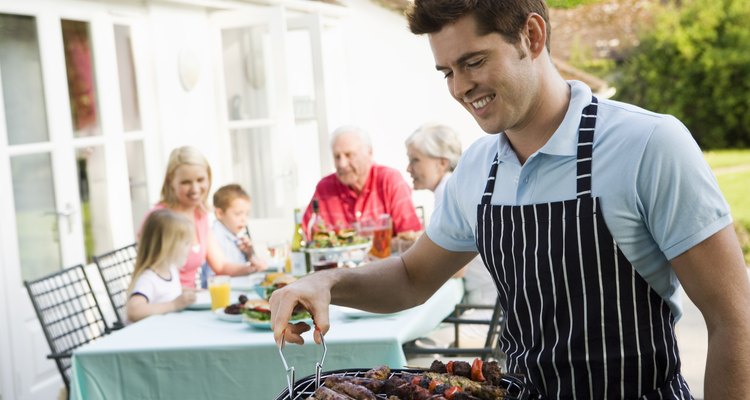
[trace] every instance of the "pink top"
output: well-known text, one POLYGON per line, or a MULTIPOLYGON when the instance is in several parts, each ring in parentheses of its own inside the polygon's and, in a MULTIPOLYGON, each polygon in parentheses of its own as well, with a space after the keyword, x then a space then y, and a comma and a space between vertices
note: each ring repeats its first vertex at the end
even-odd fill
MULTIPOLYGON (((198 242, 194 244, 189 253, 186 263, 179 268, 180 282, 183 287, 195 288, 196 274, 200 267, 206 262, 207 248, 207 239, 209 227, 208 214, 197 208, 193 214, 198 242)), ((144 221, 152 211, 168 208, 165 204, 159 203, 152 208, 146 215, 144 221)))
MULTIPOLYGON (((341 183, 335 174, 330 174, 319 181, 312 199, 318 199, 320 215, 330 228, 337 228, 349 225, 358 221, 375 220, 382 214, 386 213, 391 215, 393 222, 393 235, 406 231, 420 231, 422 227, 411 198, 411 189, 398 171, 389 167, 378 165, 373 165, 363 188, 360 193, 341 183)), ((307 226, 312 213, 312 201, 308 206, 303 217, 303 226, 307 226)))

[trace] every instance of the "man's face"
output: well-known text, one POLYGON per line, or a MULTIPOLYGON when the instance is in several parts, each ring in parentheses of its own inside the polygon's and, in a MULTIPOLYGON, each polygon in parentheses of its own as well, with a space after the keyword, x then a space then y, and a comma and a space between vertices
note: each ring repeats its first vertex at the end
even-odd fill
POLYGON ((526 39, 517 45, 509 44, 499 33, 492 33, 482 36, 477 35, 477 25, 473 16, 469 15, 461 18, 454 23, 445 26, 438 32, 429 35, 429 39, 438 71, 444 74, 451 94, 462 106, 468 110, 483 130, 488 133, 497 133, 507 130, 517 129, 527 123, 526 119, 538 88, 526 39))
POLYGON ((361 140, 356 134, 350 133, 344 133, 336 138, 332 146, 332 150, 336 171, 337 178, 345 185, 349 186, 358 190, 362 188, 372 165, 372 150, 365 144, 361 140))

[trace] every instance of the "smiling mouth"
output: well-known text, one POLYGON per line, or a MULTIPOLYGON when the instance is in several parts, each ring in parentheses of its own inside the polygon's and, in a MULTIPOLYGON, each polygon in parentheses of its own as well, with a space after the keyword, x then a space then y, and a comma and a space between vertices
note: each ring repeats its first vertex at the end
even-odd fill
POLYGON ((486 96, 478 100, 471 102, 470 104, 477 110, 481 109, 491 102, 495 97, 494 93, 493 95, 486 96))

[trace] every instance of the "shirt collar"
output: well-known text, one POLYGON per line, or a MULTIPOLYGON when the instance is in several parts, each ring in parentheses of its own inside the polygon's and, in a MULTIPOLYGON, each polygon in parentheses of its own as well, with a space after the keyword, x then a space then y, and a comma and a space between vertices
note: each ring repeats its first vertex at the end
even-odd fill
MULTIPOLYGON (((571 98, 564 119, 548 141, 538 152, 551 155, 566 156, 575 156, 577 153, 577 140, 578 130, 580 123, 580 118, 582 111, 591 101, 592 92, 587 85, 579 81, 568 81, 571 91, 571 98)), ((505 163, 510 162, 518 163, 516 155, 505 133, 503 132, 499 134, 498 147, 498 160, 505 163)))
POLYGON ((591 102, 592 93, 589 87, 585 84, 579 81, 568 81, 571 91, 571 98, 563 121, 544 146, 538 152, 551 155, 566 156, 575 156, 577 153, 577 139, 582 110, 591 102))
POLYGON ((233 234, 222 222, 217 219, 217 220, 214 221, 214 224, 218 226, 221 234, 227 238, 232 239, 236 239, 236 235, 233 234))

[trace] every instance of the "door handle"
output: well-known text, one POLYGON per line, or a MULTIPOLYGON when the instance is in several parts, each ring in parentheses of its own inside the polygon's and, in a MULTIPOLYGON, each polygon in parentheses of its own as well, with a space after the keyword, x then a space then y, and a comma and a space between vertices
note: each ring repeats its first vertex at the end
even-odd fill
POLYGON ((66 219, 68 229, 68 233, 72 233, 73 229, 72 221, 72 217, 76 211, 69 202, 66 206, 64 210, 57 210, 49 212, 45 212, 44 215, 55 215, 58 219, 62 218, 66 219))

